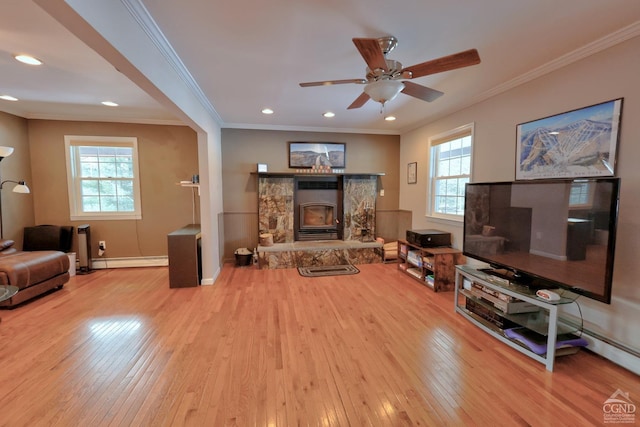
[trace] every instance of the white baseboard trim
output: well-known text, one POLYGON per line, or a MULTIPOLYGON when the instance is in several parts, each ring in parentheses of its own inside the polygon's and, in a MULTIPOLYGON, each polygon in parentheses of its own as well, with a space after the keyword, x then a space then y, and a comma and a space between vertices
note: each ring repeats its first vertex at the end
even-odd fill
POLYGON ((201 285, 213 285, 218 277, 221 271, 221 269, 219 268, 214 272, 213 277, 209 278, 203 278, 201 281, 201 285))
POLYGON ((168 266, 168 256, 158 256, 154 257, 138 257, 116 258, 92 258, 92 269, 119 268, 144 267, 151 267, 168 266))

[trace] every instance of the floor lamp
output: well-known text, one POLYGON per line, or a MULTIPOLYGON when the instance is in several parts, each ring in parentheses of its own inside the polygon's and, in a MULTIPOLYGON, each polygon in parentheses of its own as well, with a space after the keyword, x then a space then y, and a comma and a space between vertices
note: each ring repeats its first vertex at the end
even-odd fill
MULTIPOLYGON (((0 238, 3 238, 3 229, 2 206, 2 189, 5 183, 14 183, 16 184, 13 189, 13 192, 26 194, 31 192, 30 190, 24 181, 5 180, 0 182, 0 238)), ((14 150, 14 147, 0 146, 0 162, 6 157, 12 154, 14 150)))

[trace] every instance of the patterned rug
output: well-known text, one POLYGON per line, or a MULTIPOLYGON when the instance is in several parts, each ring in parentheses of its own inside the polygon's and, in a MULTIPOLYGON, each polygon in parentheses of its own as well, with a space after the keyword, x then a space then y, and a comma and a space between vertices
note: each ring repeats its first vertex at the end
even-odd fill
POLYGON ((324 276, 345 275, 357 274, 359 271, 355 266, 351 265, 337 265, 335 266, 323 266, 301 267, 298 268, 299 274, 305 277, 320 277, 324 276))

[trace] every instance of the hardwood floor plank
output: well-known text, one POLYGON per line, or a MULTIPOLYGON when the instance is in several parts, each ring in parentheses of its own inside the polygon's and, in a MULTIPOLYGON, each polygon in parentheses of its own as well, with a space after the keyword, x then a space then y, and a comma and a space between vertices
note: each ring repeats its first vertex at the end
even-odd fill
POLYGON ((640 397, 640 377, 587 351, 557 359, 555 373, 494 339, 453 312, 453 292, 435 293, 403 274, 392 264, 359 265, 359 275, 303 278, 294 270, 262 270, 225 264, 215 286, 169 289, 167 268, 100 270, 88 275, 76 275, 64 288, 17 308, 1 311, 0 336, 0 402, 12 402, 2 407, 0 426, 212 426, 284 426, 307 425, 343 426, 520 425, 603 425, 602 403, 618 389, 628 393, 635 403, 640 397))

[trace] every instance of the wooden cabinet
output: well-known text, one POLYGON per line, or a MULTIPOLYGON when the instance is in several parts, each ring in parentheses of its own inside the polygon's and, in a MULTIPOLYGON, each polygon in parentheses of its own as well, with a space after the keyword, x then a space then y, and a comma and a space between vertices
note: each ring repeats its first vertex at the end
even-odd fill
POLYGON ((398 268, 412 277, 436 291, 449 291, 454 289, 455 279, 455 266, 465 262, 465 258, 460 250, 448 247, 443 247, 425 248, 411 244, 404 240, 398 240, 398 268))
POLYGON ((202 277, 201 260, 201 233, 199 224, 191 224, 168 234, 169 281, 171 288, 194 287, 199 285, 202 277))

